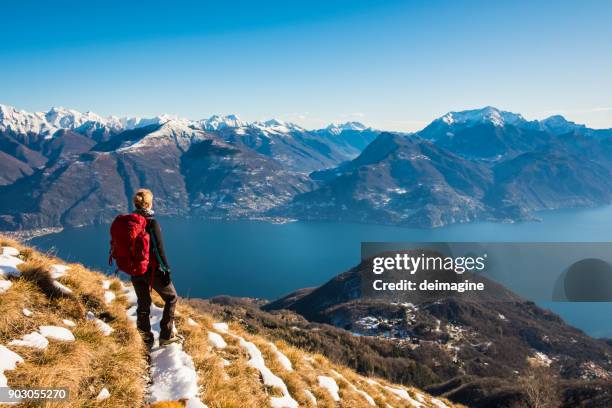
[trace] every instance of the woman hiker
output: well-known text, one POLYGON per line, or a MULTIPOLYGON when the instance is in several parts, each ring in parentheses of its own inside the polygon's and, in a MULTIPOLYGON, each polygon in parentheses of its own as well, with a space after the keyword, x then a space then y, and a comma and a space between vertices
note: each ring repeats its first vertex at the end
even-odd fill
POLYGON ((147 189, 138 189, 133 198, 135 209, 134 213, 141 215, 147 220, 146 229, 150 236, 149 255, 149 264, 146 274, 138 276, 132 276, 131 280, 137 297, 137 327, 142 336, 145 343, 148 347, 152 347, 154 340, 151 330, 150 317, 151 298, 150 289, 155 290, 165 302, 160 323, 159 345, 163 346, 180 341, 180 337, 173 333, 173 325, 177 295, 176 291, 171 280, 169 265, 165 254, 162 235, 158 221, 154 218, 153 203, 153 193, 147 189))

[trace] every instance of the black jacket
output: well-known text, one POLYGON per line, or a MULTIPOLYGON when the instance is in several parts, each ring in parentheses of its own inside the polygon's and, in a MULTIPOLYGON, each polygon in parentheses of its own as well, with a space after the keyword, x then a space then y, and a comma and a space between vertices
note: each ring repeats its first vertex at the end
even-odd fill
POLYGON ((157 244, 157 252, 163 263, 166 268, 170 270, 170 267, 165 254, 163 239, 160 226, 158 222, 153 215, 141 210, 136 210, 135 212, 143 216, 147 219, 147 224, 146 228, 151 236, 149 254, 150 259, 156 259, 155 249, 154 245, 157 244))

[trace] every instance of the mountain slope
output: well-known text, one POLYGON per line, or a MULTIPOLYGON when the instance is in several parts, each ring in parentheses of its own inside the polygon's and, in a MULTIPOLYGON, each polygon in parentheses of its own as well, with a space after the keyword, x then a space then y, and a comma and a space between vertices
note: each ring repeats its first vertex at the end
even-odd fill
POLYGON ((120 211, 127 211, 132 194, 138 187, 147 186, 155 191, 157 212, 171 216, 204 213, 209 216, 241 217, 257 215, 274 206, 289 200, 296 193, 306 191, 310 184, 305 176, 288 172, 273 160, 238 146, 232 146, 203 131, 190 128, 180 123, 171 121, 159 126, 148 127, 122 133, 69 160, 56 160, 47 167, 8 186, 0 187, 3 199, 0 203, 0 228, 10 229, 70 226, 74 227, 109 221, 120 211))
POLYGON ((487 211, 480 201, 491 182, 491 175, 487 168, 477 163, 470 162, 446 151, 429 142, 417 137, 383 133, 363 151, 359 157, 335 169, 314 173, 312 178, 323 182, 318 189, 298 196, 283 210, 298 218, 374 222, 428 226, 437 226, 458 222, 465 222, 484 217, 487 211))
POLYGON ((48 112, 30 113, 2 105, 0 120, 0 156, 6 159, 0 167, 0 230, 37 230, 43 228, 75 227, 110 221, 114 213, 127 210, 131 194, 139 187, 148 187, 156 192, 158 214, 167 216, 190 215, 218 218, 267 218, 266 211, 284 204, 297 194, 311 190, 314 184, 305 174, 311 171, 334 166, 355 156, 378 133, 361 125, 352 124, 319 131, 308 131, 296 125, 275 120, 247 123, 234 116, 214 116, 206 120, 195 121, 164 115, 149 119, 135 118, 104 118, 89 112, 84 114, 64 108, 53 108, 48 112))
POLYGON ((410 135, 382 133, 356 158, 337 167, 311 173, 311 178, 318 184, 314 190, 298 195, 287 205, 271 210, 276 215, 286 213, 294 218, 313 220, 336 220, 422 227, 435 227, 478 220, 510 222, 533 219, 534 211, 603 205, 612 202, 612 138, 601 133, 597 138, 586 128, 571 123, 561 124, 559 120, 527 121, 520 115, 487 107, 482 109, 449 113, 434 121, 422 131, 410 135))
MULTIPOLYGON (((382 379, 362 376, 319 355, 313 354, 261 334, 254 334, 238 320, 226 323, 181 301, 177 308, 176 328, 185 338, 184 342, 161 348, 154 346, 148 358, 133 324, 135 310, 133 289, 120 281, 88 270, 77 264, 64 265, 61 260, 52 258, 8 240, 0 238, 0 274, 0 305, 3 311, 0 321, 0 355, 3 359, 0 382, 11 387, 67 387, 70 393, 68 406, 137 407, 150 404, 154 407, 292 407, 296 406, 351 407, 387 406, 402 407, 449 407, 453 405, 414 388, 390 383, 382 379)), ((152 322, 154 330, 158 329, 161 308, 152 306, 152 322)))

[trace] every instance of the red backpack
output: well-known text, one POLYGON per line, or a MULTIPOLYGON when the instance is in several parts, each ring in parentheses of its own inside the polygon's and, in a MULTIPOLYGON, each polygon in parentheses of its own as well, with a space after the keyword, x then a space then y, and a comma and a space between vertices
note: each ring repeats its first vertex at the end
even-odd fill
POLYGON ((149 263, 149 248, 150 236, 146 229, 147 221, 145 217, 139 214, 131 213, 117 216, 112 223, 110 229, 111 240, 110 245, 109 265, 112 265, 112 260, 114 259, 118 268, 124 272, 132 276, 138 276, 146 274, 149 263))

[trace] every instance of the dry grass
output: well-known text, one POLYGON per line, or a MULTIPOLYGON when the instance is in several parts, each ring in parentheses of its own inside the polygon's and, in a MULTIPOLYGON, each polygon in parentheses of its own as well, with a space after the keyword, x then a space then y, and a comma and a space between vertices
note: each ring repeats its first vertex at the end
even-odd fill
MULTIPOLYGON (((22 272, 22 279, 13 279, 13 286, 0 297, 0 309, 4 311, 0 317, 0 342, 5 344, 9 341, 37 330, 40 325, 64 326, 61 319, 71 319, 78 325, 71 329, 76 339, 73 343, 50 340, 48 348, 43 350, 14 346, 10 347, 25 359, 15 370, 4 372, 13 388, 28 387, 66 387, 70 392, 69 407, 142 407, 145 383, 143 378, 147 369, 144 350, 137 332, 127 320, 125 312, 126 303, 119 300, 107 305, 103 302, 102 275, 88 270, 80 265, 72 265, 66 276, 59 280, 74 291, 72 295, 63 295, 53 287, 49 271, 50 265, 63 262, 52 257, 24 247, 13 241, 0 238, 0 245, 15 247, 21 251, 20 257, 26 262, 18 267, 22 272), (105 316, 115 330, 110 336, 103 336, 95 325, 83 317, 89 309, 99 316, 105 316), (110 397, 102 401, 96 401, 97 394, 104 386, 110 391, 110 397), (31 317, 24 316, 21 310, 25 307, 34 312, 31 317)), ((48 407, 66 407, 66 403, 47 403, 48 407)), ((40 405, 32 402, 21 404, 25 407, 40 405)), ((116 281, 115 288, 120 285, 116 281)))

